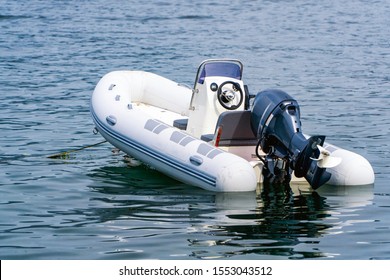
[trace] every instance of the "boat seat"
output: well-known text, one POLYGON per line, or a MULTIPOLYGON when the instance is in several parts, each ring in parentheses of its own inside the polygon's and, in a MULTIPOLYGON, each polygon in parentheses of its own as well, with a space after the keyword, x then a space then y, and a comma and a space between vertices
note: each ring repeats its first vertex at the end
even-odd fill
MULTIPOLYGON (((245 111, 227 111, 222 113, 219 117, 216 126, 215 133, 219 127, 223 128, 220 137, 219 146, 254 146, 259 142, 252 130, 251 125, 251 111, 247 110, 245 111)), ((214 138, 214 134, 206 134, 201 136, 201 139, 208 142, 214 138)))
POLYGON ((178 120, 174 120, 173 125, 175 127, 180 129, 181 130, 186 130, 188 122, 188 119, 176 119, 178 120))

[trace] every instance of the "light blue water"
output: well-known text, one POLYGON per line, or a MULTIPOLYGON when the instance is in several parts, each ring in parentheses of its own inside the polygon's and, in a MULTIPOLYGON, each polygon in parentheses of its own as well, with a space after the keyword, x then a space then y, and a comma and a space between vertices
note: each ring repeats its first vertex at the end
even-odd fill
POLYGON ((389 184, 390 76, 390 3, 385 0, 310 1, 306 0, 264 1, 172 1, 78 1, 0 0, 0 259, 214 259, 390 259, 390 188, 389 184), (239 58, 244 64, 244 80, 253 94, 265 88, 281 88, 297 99, 301 106, 303 129, 306 134, 325 133, 329 142, 362 154, 373 164, 377 179, 373 186, 334 189, 320 188, 318 192, 276 189, 247 194, 215 194, 186 186, 144 166, 129 167, 121 154, 114 154, 109 143, 75 153, 66 159, 47 159, 46 155, 99 142, 101 137, 92 133, 93 125, 89 111, 89 99, 96 83, 107 72, 119 69, 131 69, 151 71, 181 83, 193 84, 197 67, 203 59, 223 57, 239 58))

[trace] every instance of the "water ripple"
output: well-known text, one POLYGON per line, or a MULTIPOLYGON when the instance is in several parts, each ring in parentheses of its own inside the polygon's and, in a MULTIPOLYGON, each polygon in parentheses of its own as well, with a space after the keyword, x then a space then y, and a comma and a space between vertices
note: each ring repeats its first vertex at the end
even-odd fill
POLYGON ((178 2, 140 3, 136 1, 95 1, 21 1, 8 2, 0 11, 0 127, 1 131, 0 144, 0 259, 302 259, 321 258, 344 259, 388 259, 389 253, 389 142, 390 127, 388 86, 389 82, 390 29, 384 27, 389 25, 390 5, 385 1, 370 1, 316 2, 303 0, 289 1, 231 1, 223 0, 195 3, 178 2), (110 70, 131 69, 150 71, 185 84, 192 84, 198 64, 205 58, 230 57, 241 59, 245 65, 244 78, 252 94, 266 88, 281 88, 296 98, 301 106, 303 131, 308 134, 325 134, 330 142, 362 154, 372 163, 376 174, 375 186, 333 189, 329 186, 314 192, 300 188, 262 188, 251 194, 215 194, 196 189, 169 178, 145 166, 131 166, 121 153, 113 153, 109 144, 72 153, 60 159, 47 159, 49 155, 99 142, 102 137, 92 134, 93 124, 89 111, 90 95, 99 79, 110 70))

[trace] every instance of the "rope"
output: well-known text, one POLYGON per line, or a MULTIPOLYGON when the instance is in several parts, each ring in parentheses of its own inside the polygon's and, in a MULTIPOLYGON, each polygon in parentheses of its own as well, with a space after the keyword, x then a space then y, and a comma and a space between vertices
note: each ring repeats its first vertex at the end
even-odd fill
POLYGON ((72 150, 66 151, 59 153, 47 156, 47 158, 54 159, 62 159, 68 157, 69 154, 75 152, 79 151, 96 146, 100 145, 108 141, 106 140, 93 144, 81 147, 81 148, 74 149, 72 150))

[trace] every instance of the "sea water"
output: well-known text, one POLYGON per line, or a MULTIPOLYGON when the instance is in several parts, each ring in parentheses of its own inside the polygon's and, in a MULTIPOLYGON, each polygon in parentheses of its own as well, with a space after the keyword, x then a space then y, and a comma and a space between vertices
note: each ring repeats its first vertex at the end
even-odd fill
POLYGON ((389 167, 390 93, 390 2, 385 0, 311 1, 307 0, 253 1, 218 0, 210 1, 150 1, 116 0, 108 1, 0 0, 0 259, 366 259, 390 259, 390 172, 389 167), (376 181, 372 186, 330 188, 325 186, 314 192, 298 186, 261 188, 255 193, 216 194, 177 182, 146 166, 131 164, 108 143, 71 153, 60 159, 48 159, 48 155, 97 143, 103 138, 92 133, 94 127, 89 110, 90 97, 95 85, 106 72, 122 69, 150 71, 192 87, 198 65, 204 58, 239 58, 244 64, 244 80, 252 94, 267 88, 280 88, 296 98, 300 105, 303 132, 309 134, 325 134, 329 142, 360 154, 370 161, 375 171, 376 181))

